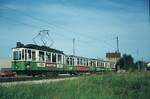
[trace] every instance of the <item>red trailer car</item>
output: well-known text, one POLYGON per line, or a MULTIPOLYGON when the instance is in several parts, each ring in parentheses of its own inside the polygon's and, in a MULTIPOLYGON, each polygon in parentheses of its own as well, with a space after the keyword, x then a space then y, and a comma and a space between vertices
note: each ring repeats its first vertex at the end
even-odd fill
POLYGON ((12 76, 16 76, 18 74, 16 72, 12 72, 11 69, 12 68, 0 68, 0 77, 12 76))
POLYGON ((12 76, 16 76, 18 74, 15 72, 5 71, 7 72, 0 72, 0 77, 12 76))

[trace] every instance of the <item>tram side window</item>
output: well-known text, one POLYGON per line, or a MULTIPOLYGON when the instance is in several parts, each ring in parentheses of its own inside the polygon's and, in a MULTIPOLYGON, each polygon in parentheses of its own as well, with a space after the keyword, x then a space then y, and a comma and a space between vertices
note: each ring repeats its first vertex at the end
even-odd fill
POLYGON ((58 55, 58 63, 61 63, 61 55, 58 55))
POLYGON ((31 59, 31 50, 28 50, 28 59, 31 59))
POLYGON ((72 62, 73 66, 75 63, 75 59, 73 57, 72 62))
POLYGON ((22 49, 22 60, 24 60, 24 49, 22 49))
POLYGON ((90 66, 93 66, 93 62, 91 60, 90 62, 90 66))
POLYGON ((88 60, 86 60, 86 64, 88 67, 88 60))
POLYGON ((25 60, 27 60, 27 50, 25 50, 25 60))
POLYGON ((103 67, 102 66, 102 62, 99 62, 99 66, 103 67))
POLYGON ((19 59, 18 55, 18 51, 14 51, 13 54, 13 60, 18 60, 19 59))
POLYGON ((67 57, 66 60, 67 64, 69 64, 69 57, 67 57))
POLYGON ((84 65, 82 63, 82 59, 80 59, 80 65, 84 65))
POLYGON ((73 65, 73 58, 70 58, 70 65, 73 65))
POLYGON ((32 51, 32 60, 36 60, 36 55, 35 51, 32 51))
POLYGON ((96 65, 99 66, 99 62, 98 60, 96 65))
POLYGON ((50 62, 51 62, 51 53, 46 53, 47 57, 47 61, 50 62))
POLYGON ((19 60, 21 60, 21 51, 19 51, 19 60))
POLYGON ((52 62, 56 62, 56 54, 52 54, 52 62))
POLYGON ((84 66, 86 66, 86 59, 84 59, 84 66))
POLYGON ((93 61, 93 66, 96 66, 96 61, 93 61))
POLYGON ((104 63, 101 63, 101 66, 104 67, 104 63))
POLYGON ((104 63, 104 67, 107 67, 107 65, 108 64, 104 63))
POLYGON ((44 52, 40 51, 39 52, 39 59, 40 61, 44 61, 44 52))
POLYGON ((100 66, 103 67, 103 63, 101 62, 100 61, 100 66))
POLYGON ((79 65, 79 58, 77 58, 77 65, 79 65))

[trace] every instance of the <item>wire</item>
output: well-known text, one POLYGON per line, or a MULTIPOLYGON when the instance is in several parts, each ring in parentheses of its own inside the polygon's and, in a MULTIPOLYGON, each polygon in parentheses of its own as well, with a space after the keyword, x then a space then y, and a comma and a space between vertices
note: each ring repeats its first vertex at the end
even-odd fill
MULTIPOLYGON (((23 13, 22 11, 12 8, 4 6, 3 7, 4 9, 8 9, 13 11, 21 13, 21 15, 22 15, 32 18, 34 20, 36 20, 47 24, 51 27, 49 28, 52 28, 52 26, 56 28, 58 28, 69 32, 70 33, 75 34, 73 35, 77 35, 77 34, 87 39, 88 37, 88 40, 91 40, 89 41, 81 40, 78 39, 74 37, 76 40, 76 41, 86 44, 96 45, 97 47, 97 42, 99 45, 100 42, 105 44, 110 47, 113 47, 111 44, 107 43, 108 42, 108 39, 107 42, 106 41, 106 40, 102 40, 100 41, 99 39, 86 34, 86 35, 81 33, 75 32, 72 31, 61 26, 56 25, 51 23, 48 21, 35 17, 34 17, 29 14, 23 13), (90 41, 91 41, 93 42, 91 43, 90 41)), ((55 34, 59 36, 62 38, 62 37, 66 39, 67 38, 68 40, 72 40, 72 38, 70 37, 68 37, 65 35, 60 33, 58 34, 59 33, 55 34)), ((43 30, 43 28, 33 25, 20 22, 18 22, 24 25, 36 28, 39 28, 43 30)), ((1 7, 2 9, 2 6, 1 7)))
MULTIPOLYGON (((49 21, 44 20, 30 15, 30 14, 23 13, 22 11, 12 8, 4 6, 3 5, 4 8, 12 10, 16 12, 22 13, 22 15, 26 16, 38 21, 43 22, 49 25, 49 26, 53 26, 53 27, 61 29, 69 32, 70 33, 74 34, 75 36, 77 34, 87 39, 87 38, 91 41, 96 42, 100 42, 100 39, 99 41, 99 39, 86 34, 87 35, 84 34, 72 31, 61 26, 59 26, 49 22, 49 21)), ((101 42, 102 42, 110 46, 110 44, 106 43, 106 41, 101 41, 101 42)), ((86 41, 81 40, 83 41, 79 40, 82 42, 82 41, 84 42, 86 41)), ((59 32, 59 34, 60 34, 60 33, 59 32)), ((72 38, 71 37, 71 39, 72 39, 72 38)), ((112 47, 113 46, 111 46, 111 47, 112 47)))
MULTIPOLYGON (((22 11, 12 8, 4 6, 3 7, 4 8, 17 12, 22 13, 20 14, 31 18, 35 20, 49 24, 51 26, 53 26, 53 24, 49 23, 49 22, 39 18, 35 17, 32 16, 32 15, 24 13, 22 11)), ((2 6, 0 7, 2 8, 2 6)))
POLYGON ((5 19, 13 21, 13 23, 15 23, 16 25, 16 23, 24 25, 30 27, 44 29, 38 26, 25 23, 15 20, 8 18, 10 17, 2 16, 0 14, 0 17, 5 19))

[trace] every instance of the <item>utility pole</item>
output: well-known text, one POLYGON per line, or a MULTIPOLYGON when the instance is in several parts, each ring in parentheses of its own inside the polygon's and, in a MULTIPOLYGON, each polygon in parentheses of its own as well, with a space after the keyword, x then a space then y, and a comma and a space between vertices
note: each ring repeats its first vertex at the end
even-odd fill
POLYGON ((73 54, 75 57, 75 38, 73 38, 73 54))
POLYGON ((142 71, 144 69, 145 71, 144 60, 142 56, 142 58, 142 71))
POLYGON ((139 50, 137 48, 137 55, 139 62, 137 63, 138 67, 138 71, 140 71, 140 66, 139 61, 140 63, 139 56, 139 50))
POLYGON ((119 53, 119 40, 117 35, 116 39, 117 45, 117 53, 119 53))

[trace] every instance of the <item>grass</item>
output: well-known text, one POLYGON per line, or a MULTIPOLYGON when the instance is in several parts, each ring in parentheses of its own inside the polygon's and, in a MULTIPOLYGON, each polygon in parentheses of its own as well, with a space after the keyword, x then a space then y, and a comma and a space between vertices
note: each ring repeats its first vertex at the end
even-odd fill
POLYGON ((150 99, 150 72, 144 72, 140 73, 136 73, 116 74, 112 73, 96 76, 98 75, 80 77, 79 79, 69 80, 57 82, 52 82, 48 84, 38 84, 24 85, 6 86, 8 87, 0 86, 0 99, 150 99))

